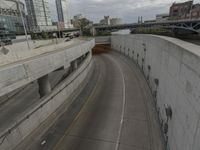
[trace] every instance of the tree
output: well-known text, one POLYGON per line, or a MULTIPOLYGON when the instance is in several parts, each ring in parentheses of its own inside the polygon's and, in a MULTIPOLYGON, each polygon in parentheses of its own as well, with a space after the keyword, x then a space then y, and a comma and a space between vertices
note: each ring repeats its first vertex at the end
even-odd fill
POLYGON ((43 31, 42 31, 41 35, 43 39, 48 39, 48 35, 47 32, 43 31))
POLYGON ((75 20, 74 23, 74 27, 79 28, 80 28, 81 32, 81 34, 83 34, 88 31, 89 28, 92 23, 91 21, 86 18, 80 18, 82 19, 75 20))

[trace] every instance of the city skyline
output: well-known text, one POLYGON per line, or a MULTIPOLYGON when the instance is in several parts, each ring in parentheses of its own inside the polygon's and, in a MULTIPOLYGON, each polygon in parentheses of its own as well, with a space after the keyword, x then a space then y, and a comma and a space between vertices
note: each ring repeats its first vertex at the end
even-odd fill
MULTIPOLYGON (((138 16, 143 16, 143 19, 146 20, 150 19, 154 19, 156 14, 163 13, 168 13, 169 11, 169 7, 173 4, 171 3, 176 2, 173 0, 129 0, 125 3, 121 0, 83 0, 85 1, 77 0, 72 0, 74 1, 70 1, 70 15, 71 19, 74 15, 81 13, 92 21, 97 22, 102 19, 104 15, 109 15, 113 17, 118 17, 123 18, 123 21, 129 23, 133 22, 137 22, 138 18, 138 16), (127 9, 120 10, 121 7, 125 7, 127 9), (102 7, 99 10, 98 7, 102 7)), ((55 1, 56 0, 49 0, 52 14, 56 14, 55 1)), ((57 19, 57 15, 52 15, 52 18, 55 22, 57 19)), ((200 3, 200 0, 194 0, 194 3, 200 3)), ((183 2, 186 0, 176 0, 177 3, 178 2, 183 2)))
MULTIPOLYGON (((109 15, 113 17, 119 17, 123 18, 123 21, 128 23, 137 22, 138 20, 138 16, 143 16, 143 19, 146 20, 150 19, 154 19, 156 14, 164 13, 168 13, 169 12, 169 8, 172 4, 174 2, 184 2, 187 0, 127 0, 127 3, 125 3, 121 0, 83 0, 85 1, 77 0, 69 1, 70 5, 70 8, 69 12, 70 18, 74 18, 72 17, 77 14, 82 14, 90 19, 95 22, 99 22, 103 17, 105 15, 109 15), (122 7, 122 6, 127 8, 120 11, 119 10, 118 8, 122 7), (98 7, 103 7, 99 11, 98 7), (112 8, 110 9, 109 5, 112 5, 112 8), (134 1, 135 5, 131 5, 134 1)), ((51 16, 53 21, 57 21, 58 19, 55 0, 49 0, 50 9, 52 14, 51 16)), ((194 0, 194 3, 200 3, 200 0, 194 0)), ((20 1, 24 2, 24 0, 20 1)))

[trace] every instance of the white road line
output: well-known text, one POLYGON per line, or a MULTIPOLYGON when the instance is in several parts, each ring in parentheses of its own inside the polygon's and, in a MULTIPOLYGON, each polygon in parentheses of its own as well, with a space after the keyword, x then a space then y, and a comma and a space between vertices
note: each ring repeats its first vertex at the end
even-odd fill
POLYGON ((115 150, 118 150, 119 148, 120 140, 122 129, 123 124, 124 120, 125 109, 126 99, 126 93, 125 95, 126 91, 125 80, 124 74, 118 62, 110 56, 108 56, 117 66, 119 68, 121 76, 123 80, 123 102, 122 111, 120 125, 118 133, 117 142, 116 140, 115 150))

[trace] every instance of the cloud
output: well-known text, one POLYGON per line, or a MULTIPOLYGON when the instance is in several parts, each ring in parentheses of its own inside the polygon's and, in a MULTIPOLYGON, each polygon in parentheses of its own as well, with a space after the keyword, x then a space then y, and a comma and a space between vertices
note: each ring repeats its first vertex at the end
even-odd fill
MULTIPOLYGON (((136 22, 138 17, 139 16, 143 16, 144 19, 150 19, 155 18, 155 15, 159 13, 167 13, 169 12, 169 8, 170 6, 175 0, 69 0, 70 2, 70 16, 73 16, 80 13, 84 15, 90 19, 96 22, 103 18, 104 15, 109 15, 112 17, 120 17, 122 18, 124 22, 136 22)), ((55 4, 55 0, 50 0, 50 5, 52 13, 53 14, 57 13, 56 12, 55 4)), ((178 2, 183 2, 187 0, 177 0, 175 1, 178 2)), ((200 0, 195 0, 195 3, 200 1, 200 0)), ((57 17, 54 15, 54 19, 57 17)))

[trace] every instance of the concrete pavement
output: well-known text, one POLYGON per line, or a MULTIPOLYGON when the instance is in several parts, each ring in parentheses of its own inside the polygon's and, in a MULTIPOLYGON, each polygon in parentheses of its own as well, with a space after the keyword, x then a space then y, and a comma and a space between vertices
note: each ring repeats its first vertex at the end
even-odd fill
POLYGON ((84 89, 78 97, 70 111, 65 112, 47 132, 43 135, 37 135, 37 137, 32 137, 32 143, 27 143, 20 147, 19 145, 18 149, 30 149, 28 150, 38 149, 77 150, 153 150, 163 150, 163 145, 162 138, 154 110, 152 97, 145 80, 135 64, 131 61, 126 59, 117 53, 111 52, 103 54, 94 57, 97 68, 88 85, 84 89), (45 141, 47 143, 42 146, 41 143, 45 141), (94 84, 94 88, 90 87, 94 84), (79 103, 81 99, 83 103, 79 103))

